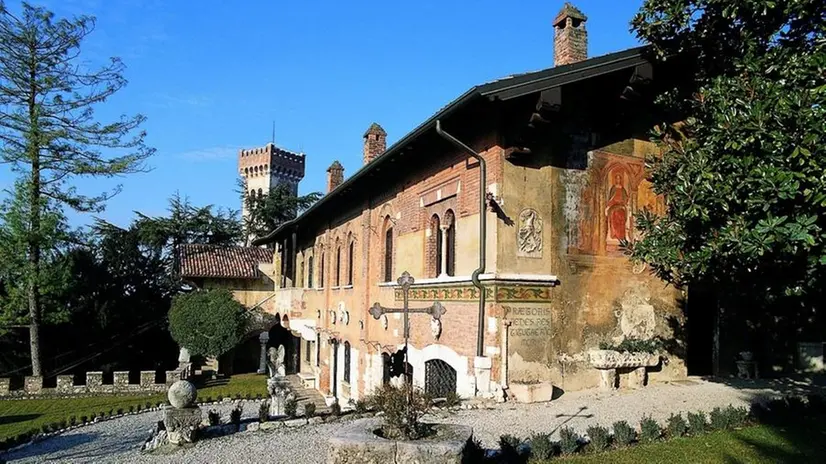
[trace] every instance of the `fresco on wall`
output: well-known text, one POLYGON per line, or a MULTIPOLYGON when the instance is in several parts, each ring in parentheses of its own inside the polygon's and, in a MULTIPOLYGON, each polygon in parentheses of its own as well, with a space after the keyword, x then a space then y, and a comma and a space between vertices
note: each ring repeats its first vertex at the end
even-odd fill
POLYGON ((638 237, 634 227, 634 215, 646 207, 661 215, 665 209, 663 199, 655 195, 649 182, 644 179, 644 160, 639 157, 620 155, 602 151, 594 151, 587 181, 578 198, 574 199, 580 204, 575 205, 578 214, 574 224, 568 224, 569 234, 568 253, 575 254, 604 255, 622 255, 620 244, 623 240, 633 240, 638 237))

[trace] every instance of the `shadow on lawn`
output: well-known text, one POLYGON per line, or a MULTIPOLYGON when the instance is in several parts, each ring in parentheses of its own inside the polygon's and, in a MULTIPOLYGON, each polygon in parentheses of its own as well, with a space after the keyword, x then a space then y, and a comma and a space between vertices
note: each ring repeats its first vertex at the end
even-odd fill
POLYGON ((30 421, 39 418, 43 414, 19 414, 21 415, 0 416, 0 425, 4 425, 22 422, 30 421))
POLYGON ((38 444, 28 445, 18 450, 0 454, 0 459, 4 459, 10 462, 17 460, 36 457, 42 455, 50 454, 50 459, 66 459, 70 456, 56 456, 52 454, 57 450, 62 452, 93 441, 97 439, 99 435, 98 433, 77 433, 79 434, 58 435, 38 444))

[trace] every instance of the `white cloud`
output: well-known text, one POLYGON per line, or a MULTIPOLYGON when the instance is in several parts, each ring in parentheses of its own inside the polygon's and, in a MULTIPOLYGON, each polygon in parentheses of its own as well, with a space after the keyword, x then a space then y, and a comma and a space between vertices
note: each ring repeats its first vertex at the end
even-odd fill
POLYGON ((233 158, 237 157, 240 147, 226 146, 217 146, 201 149, 197 149, 184 152, 177 155, 178 157, 187 159, 193 161, 209 161, 233 159, 233 158))

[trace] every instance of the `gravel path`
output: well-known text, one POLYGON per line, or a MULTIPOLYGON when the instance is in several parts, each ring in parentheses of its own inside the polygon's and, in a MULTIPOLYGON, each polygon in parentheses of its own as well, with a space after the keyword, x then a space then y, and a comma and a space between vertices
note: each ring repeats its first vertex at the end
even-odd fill
MULTIPOLYGON (((249 432, 201 441, 194 447, 163 456, 147 456, 140 453, 139 448, 160 416, 159 411, 116 419, 86 426, 0 456, 11 463, 67 462, 76 463, 219 463, 223 462, 307 464, 325 462, 327 450, 326 440, 340 425, 335 423, 264 432, 249 432)), ((435 413, 439 422, 459 423, 472 426, 475 434, 487 448, 495 448, 500 435, 506 433, 524 438, 535 432, 552 432, 563 426, 569 426, 582 433, 587 426, 594 424, 609 426, 615 421, 626 420, 634 426, 646 414, 663 423, 671 413, 704 410, 730 405, 745 406, 756 399, 777 395, 781 390, 769 386, 739 385, 735 387, 719 383, 692 380, 679 383, 655 384, 638 391, 605 392, 587 391, 567 393, 553 402, 529 405, 508 403, 487 409, 435 413)), ((257 413, 257 402, 245 403, 244 417, 254 417, 257 413)), ((231 404, 217 407, 224 417, 228 417, 231 404)))

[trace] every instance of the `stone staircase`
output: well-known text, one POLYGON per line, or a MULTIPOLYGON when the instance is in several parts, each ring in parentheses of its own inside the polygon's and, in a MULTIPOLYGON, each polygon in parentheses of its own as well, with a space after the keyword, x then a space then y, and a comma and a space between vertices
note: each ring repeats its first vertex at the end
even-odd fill
POLYGON ((309 388, 304 385, 298 375, 288 375, 287 378, 290 384, 290 387, 295 395, 299 403, 298 410, 299 415, 303 413, 303 404, 310 402, 314 403, 316 407, 316 413, 326 412, 328 409, 323 396, 318 391, 313 388, 309 388))

